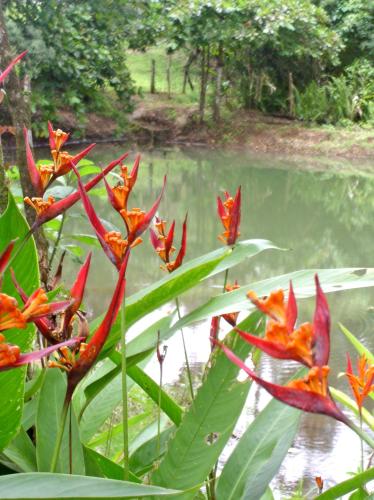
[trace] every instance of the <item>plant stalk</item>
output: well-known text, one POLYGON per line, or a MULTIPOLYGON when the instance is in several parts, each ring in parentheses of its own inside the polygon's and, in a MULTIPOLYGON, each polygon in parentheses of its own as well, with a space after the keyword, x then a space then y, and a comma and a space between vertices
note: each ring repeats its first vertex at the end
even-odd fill
POLYGON ((124 465, 124 469, 123 478, 126 482, 129 477, 129 459, 128 452, 129 448, 128 425, 128 400, 127 377, 127 365, 126 354, 127 356, 126 347, 126 335, 125 312, 125 298, 124 298, 120 313, 121 315, 121 350, 122 372, 122 420, 123 424, 122 428, 123 436, 123 443, 124 465))
MULTIPOLYGON (((191 399, 194 400, 194 393, 192 379, 190 366, 189 362, 188 357, 186 346, 183 329, 181 328, 180 330, 181 334, 184 352, 186 366, 189 385, 190 391, 191 399)), ((178 296, 177 298, 176 296, 175 300, 177 311, 179 321, 181 318, 180 308, 178 296)))
POLYGON ((62 216, 61 222, 59 228, 56 240, 54 244, 51 256, 49 260, 48 266, 50 270, 55 256, 62 236, 62 232, 66 216, 66 212, 64 212, 62 216))
POLYGON ((58 430, 55 446, 52 459, 51 464, 50 472, 52 473, 56 472, 57 464, 61 447, 63 437, 64 433, 67 416, 70 405, 70 398, 69 400, 65 400, 61 415, 60 426, 58 430))
POLYGON ((351 422, 350 421, 347 425, 364 441, 374 450, 374 440, 366 433, 361 428, 357 426, 351 422))
POLYGON ((159 384, 158 405, 158 412, 157 419, 158 417, 157 428, 157 446, 156 457, 158 458, 160 454, 161 444, 161 436, 160 438, 161 430, 161 397, 162 391, 163 369, 163 364, 161 361, 160 366, 160 373, 159 384))

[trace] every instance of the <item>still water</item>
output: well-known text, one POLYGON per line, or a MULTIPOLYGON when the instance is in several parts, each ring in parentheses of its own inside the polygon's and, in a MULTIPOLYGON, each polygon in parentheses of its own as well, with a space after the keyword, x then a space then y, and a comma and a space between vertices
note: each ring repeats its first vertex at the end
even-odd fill
MULTIPOLYGON (((242 211, 241 238, 268 238, 288 252, 267 251, 231 270, 229 282, 235 279, 244 284, 303 268, 356 267, 374 267, 374 163, 359 171, 353 163, 335 161, 309 169, 307 159, 277 159, 272 156, 190 149, 171 149, 145 151, 131 206, 150 207, 160 190, 164 173, 168 176, 167 189, 158 214, 168 220, 175 218, 179 227, 188 210, 188 245, 186 261, 220 246, 217 236, 222 230, 216 215, 215 196, 226 190, 235 191, 238 185, 242 186, 242 211)), ((302 482, 304 494, 314 486, 314 476, 322 476, 327 487, 346 478, 348 473, 358 469, 360 453, 359 441, 351 431, 327 417, 304 415, 299 433, 273 484, 277 498, 289 498, 302 482)), ((369 349, 374 349, 373 335, 374 315, 374 289, 335 293, 329 296, 332 318, 331 384, 348 392, 344 378, 336 378, 346 367, 345 352, 352 349, 338 329, 338 322, 344 323, 369 349)), ((134 251, 128 283, 130 294, 163 277, 158 260, 147 241, 134 251)), ((87 302, 96 314, 103 311, 112 291, 116 273, 98 249, 95 253, 95 265, 101 272, 92 273, 87 302)), ((185 333, 190 360, 196 371, 200 372, 209 355, 209 320, 186 329, 185 333)), ((169 349, 165 364, 165 383, 181 384, 184 359, 180 339, 178 334, 168 342, 169 349)), ((182 297, 183 312, 188 312, 221 291, 223 276, 219 276, 182 297)), ((245 410, 234 434, 239 437, 268 400, 267 394, 253 385, 245 410)), ((274 363, 264 355, 260 369, 261 375, 268 380, 284 381, 295 368, 283 362, 274 363)), ((97 147, 90 157, 103 166, 124 151, 123 146, 117 144, 97 147)), ((76 216, 71 219, 67 229, 71 234, 92 232, 76 208, 76 216)), ((104 201, 97 198, 95 204, 102 217, 120 228, 122 223, 104 201)), ((311 321, 315 300, 305 300, 300 308, 300 321, 311 321)), ((148 372, 158 380, 157 363, 149 363, 148 372)), ((154 314, 151 319, 144 321, 133 335, 156 319, 154 314)), ((226 457, 237 441, 233 439, 225 451, 226 457)), ((171 305, 163 308, 163 312, 172 310, 171 305)))

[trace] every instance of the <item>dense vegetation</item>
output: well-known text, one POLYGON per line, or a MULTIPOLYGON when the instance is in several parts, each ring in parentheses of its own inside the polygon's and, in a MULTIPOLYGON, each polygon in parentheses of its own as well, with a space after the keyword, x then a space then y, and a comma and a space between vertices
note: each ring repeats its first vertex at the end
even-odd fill
MULTIPOLYGON (((122 119, 132 104, 132 97, 135 91, 159 90, 157 80, 140 89, 134 87, 132 65, 127 63, 140 53, 158 48, 166 54, 167 62, 165 70, 166 90, 191 95, 191 99, 199 103, 199 122, 211 116, 219 122, 223 109, 253 108, 266 112, 296 117, 311 122, 341 124, 370 121, 374 118, 374 87, 373 78, 374 42, 372 28, 374 21, 374 6, 365 0, 217 0, 210 2, 195 0, 188 2, 177 0, 148 1, 106 0, 101 2, 37 1, 8 0, 4 3, 11 45, 19 51, 28 46, 31 55, 24 71, 31 79, 33 113, 52 117, 58 107, 71 107, 84 122, 84 112, 94 110, 122 119), (178 75, 173 71, 172 60, 175 56, 182 61, 178 75), (175 80, 181 81, 176 91, 175 80)), ((156 59, 155 66, 157 71, 160 63, 156 59)), ((151 76, 151 63, 147 70, 151 76)))

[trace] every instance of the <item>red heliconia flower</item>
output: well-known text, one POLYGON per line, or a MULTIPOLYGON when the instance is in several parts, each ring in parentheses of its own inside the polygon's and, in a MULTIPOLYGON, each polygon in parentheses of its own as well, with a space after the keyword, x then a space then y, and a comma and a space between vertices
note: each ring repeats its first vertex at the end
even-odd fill
POLYGON ((70 301, 63 301, 51 303, 48 303, 48 298, 44 290, 39 288, 27 299, 22 310, 18 306, 17 300, 15 298, 3 293, 0 293, 0 331, 2 331, 13 328, 25 329, 27 322, 34 322, 44 317, 52 314, 56 314, 63 311, 70 305, 70 301))
MULTIPOLYGON (((71 170, 71 162, 77 163, 82 159, 97 145, 93 143, 75 156, 70 155, 66 152, 62 152, 58 149, 54 149, 51 151, 53 158, 53 164, 50 164, 37 166, 33 157, 29 142, 28 134, 28 130, 24 127, 24 136, 26 148, 26 153, 27 163, 30 179, 36 194, 40 197, 42 197, 45 191, 55 179, 67 173, 71 170)), ((50 132, 50 145, 51 143, 51 136, 55 144, 59 145, 61 147, 69 135, 60 130, 54 131, 53 128, 50 132), (66 139, 60 139, 61 135, 65 135, 66 139)))
POLYGON ((347 370, 346 375, 360 412, 361 412, 364 401, 369 394, 374 391, 374 365, 369 363, 364 353, 360 356, 357 362, 357 376, 353 372, 351 360, 349 355, 347 352, 347 370))
POLYGON ((187 214, 183 224, 181 243, 180 249, 175 260, 171 260, 171 256, 175 251, 173 244, 175 225, 175 221, 173 221, 167 234, 166 233, 166 222, 156 217, 156 221, 155 226, 157 230, 157 233, 150 227, 150 239, 153 246, 161 259, 165 264, 165 266, 161 265, 161 269, 172 272, 182 265, 186 251, 187 237, 187 214))
POLYGON ((158 209, 165 187, 166 177, 160 194, 151 208, 148 213, 139 212, 136 223, 131 227, 126 238, 122 238, 121 233, 114 231, 106 231, 95 211, 83 185, 78 171, 74 165, 72 167, 77 176, 79 190, 86 213, 95 231, 99 241, 105 253, 113 264, 119 269, 121 264, 128 254, 129 249, 142 242, 140 235, 146 230, 158 209))
POLYGON ((255 381, 269 392, 273 397, 286 404, 307 412, 322 414, 327 415, 348 425, 350 425, 349 421, 335 403, 330 394, 327 381, 327 377, 330 370, 328 366, 313 366, 306 377, 302 379, 292 381, 285 386, 282 386, 268 382, 262 379, 228 348, 223 344, 216 341, 228 358, 231 361, 244 371, 255 381))
POLYGON ((21 354, 19 346, 4 343, 5 338, 0 333, 0 371, 10 370, 30 363, 41 359, 41 358, 49 356, 52 352, 65 347, 74 345, 81 342, 81 338, 77 337, 41 350, 23 354, 21 354))
MULTIPOLYGON (((83 298, 84 291, 86 284, 92 255, 90 251, 85 262, 79 271, 76 279, 70 291, 71 299, 60 303, 64 305, 62 318, 60 327, 56 321, 55 314, 50 315, 42 318, 34 319, 34 322, 41 334, 50 342, 54 344, 71 337, 72 329, 72 322, 73 318, 79 309, 83 298)), ((13 271, 11 269, 13 282, 23 302, 26 303, 29 299, 29 298, 17 281, 13 271)), ((80 322, 84 321, 80 318, 79 318, 80 322)))
POLYGON ((237 239, 240 235, 239 229, 241 213, 241 187, 239 186, 234 199, 228 192, 224 192, 225 198, 223 202, 220 197, 217 197, 217 206, 218 214, 221 220, 225 230, 218 238, 224 243, 228 245, 234 245, 237 239))
MULTIPOLYGON (((43 224, 53 219, 64 212, 76 203, 80 198, 80 192, 79 190, 56 202, 53 197, 49 196, 48 200, 44 200, 41 198, 25 198, 25 202, 32 206, 36 210, 37 216, 35 221, 31 228, 31 233, 43 224)), ((106 175, 125 158, 128 156, 128 152, 106 166, 103 170, 83 186, 86 192, 87 192, 97 185, 100 181, 106 175)))
POLYGON ((0 72, 0 83, 4 81, 4 79, 5 79, 16 64, 18 62, 26 55, 28 51, 26 50, 17 56, 8 66, 3 72, 0 72))
POLYGON ((119 183, 112 188, 108 183, 104 177, 104 181, 108 195, 109 200, 115 210, 120 213, 122 209, 123 210, 127 211, 127 205, 129 196, 136 182, 139 168, 140 157, 139 153, 136 157, 130 174, 128 174, 128 167, 121 164, 121 176, 123 180, 123 184, 119 183))
POLYGON ((258 299, 254 292, 249 292, 248 296, 255 306, 271 318, 267 324, 264 339, 243 331, 236 329, 242 338, 275 358, 295 360, 309 367, 327 365, 329 357, 329 340, 330 316, 327 302, 316 274, 315 279, 317 292, 316 299, 316 307, 313 324, 305 323, 295 329, 297 314, 297 306, 291 281, 290 284, 288 301, 285 305, 283 290, 273 291, 267 299, 258 299))
POLYGON ((113 324, 117 316, 124 296, 126 283, 125 276, 129 255, 129 251, 120 266, 117 284, 115 289, 108 309, 101 324, 81 351, 78 359, 69 359, 74 362, 68 368, 68 385, 66 397, 66 402, 70 401, 75 388, 82 379, 91 368, 99 355, 107 339, 113 324))
POLYGON ((211 318, 210 335, 211 350, 213 351, 215 344, 218 340, 219 331, 220 323, 220 316, 215 316, 211 318))

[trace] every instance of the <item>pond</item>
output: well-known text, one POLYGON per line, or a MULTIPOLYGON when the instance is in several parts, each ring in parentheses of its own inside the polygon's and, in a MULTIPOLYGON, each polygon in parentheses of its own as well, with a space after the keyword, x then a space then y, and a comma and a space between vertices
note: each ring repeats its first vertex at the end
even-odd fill
MULTIPOLYGON (((312 159, 277 159, 273 156, 193 149, 169 148, 144 152, 131 206, 150 207, 161 187, 164 174, 168 176, 167 188, 160 210, 160 216, 169 220, 176 218, 178 229, 188 211, 188 241, 187 260, 219 247, 217 236, 222 230, 216 214, 216 196, 226 190, 235 191, 238 185, 242 186, 242 210, 241 239, 266 238, 288 251, 269 250, 231 270, 228 281, 238 279, 240 285, 303 268, 370 267, 374 265, 374 178, 369 169, 358 171, 353 163, 335 161, 322 164, 320 169, 307 167, 312 159)), ((341 424, 323 416, 304 415, 298 436, 273 483, 277 497, 287 498, 301 485, 305 494, 314 486, 314 476, 322 476, 328 486, 347 478, 347 472, 356 471, 359 464, 360 446, 357 437, 341 424)), ((335 293, 328 296, 332 317, 331 384, 348 392, 345 378, 337 376, 346 369, 346 351, 354 353, 338 327, 339 321, 351 330, 368 348, 373 349, 374 289, 335 293)), ((132 293, 163 277, 158 260, 149 242, 145 241, 134 253, 128 281, 128 293, 132 293)), ((103 311, 113 288, 115 271, 98 249, 95 253, 95 266, 102 271, 91 275, 87 304, 97 313, 103 311)), ((209 320, 186 329, 185 333, 190 362, 199 374, 209 355, 209 320)), ((168 353, 165 363, 165 383, 180 385, 184 391, 184 358, 179 333, 168 342, 168 353)), ((253 418, 268 400, 267 394, 253 384, 243 415, 225 452, 226 457, 253 418)), ((219 292, 224 278, 220 275, 181 297, 183 312, 189 311, 219 292)), ((295 368, 284 362, 274 362, 264 355, 261 362, 260 373, 268 380, 283 381, 295 368)), ((90 156, 102 166, 126 150, 121 144, 97 146, 90 156)), ((94 202, 103 218, 120 227, 121 223, 112 209, 98 197, 94 202)), ((89 227, 75 208, 76 216, 69 221, 68 232, 92 233, 89 227)), ((301 303, 300 321, 312 320, 314 298, 301 303)), ((148 372, 158 380, 157 363, 149 363, 148 372)), ((141 323, 144 327, 156 320, 154 315, 141 323)), ((162 310, 169 312, 174 308, 171 303, 162 310)))

